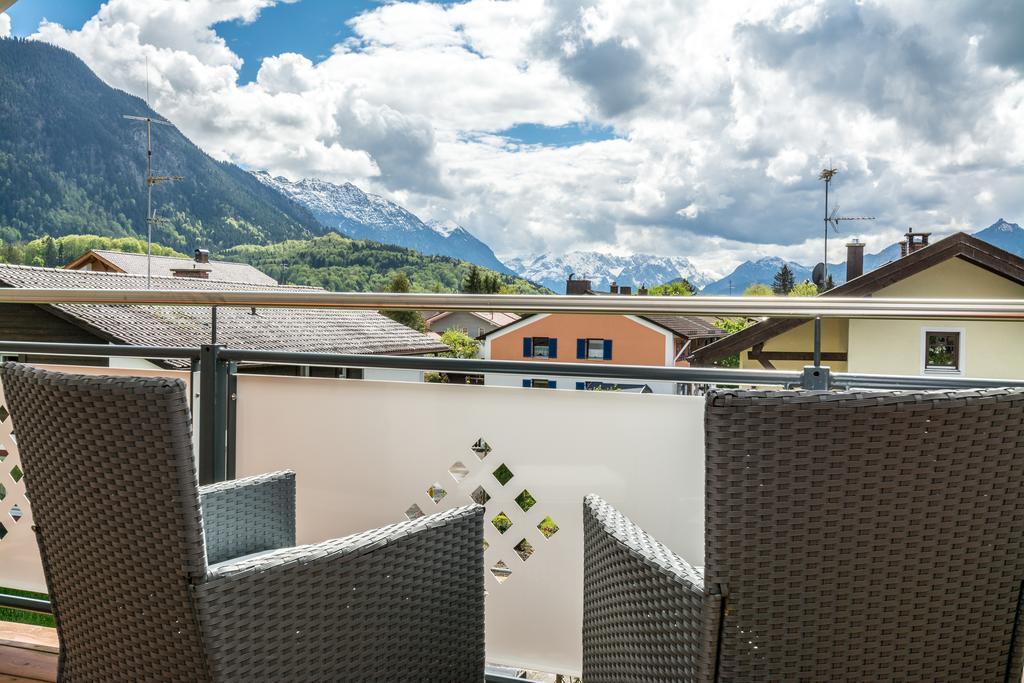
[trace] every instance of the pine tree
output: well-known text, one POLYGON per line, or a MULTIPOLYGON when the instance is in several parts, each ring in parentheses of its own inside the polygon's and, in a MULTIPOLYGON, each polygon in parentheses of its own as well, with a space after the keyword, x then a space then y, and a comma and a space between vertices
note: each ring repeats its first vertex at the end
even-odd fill
POLYGON ((477 265, 472 265, 463 283, 462 292, 471 294, 484 293, 484 279, 477 265))
MULTIPOLYGON (((389 310, 380 312, 395 321, 422 332, 425 331, 425 323, 422 317, 418 311, 407 311, 389 310)), ((403 272, 399 271, 393 275, 386 289, 387 292, 394 293, 408 293, 411 289, 411 283, 407 275, 403 272)))
POLYGON ((779 295, 787 295, 791 292, 795 285, 795 279, 791 269, 789 269, 788 264, 784 264, 774 277, 772 289, 774 294, 779 295))

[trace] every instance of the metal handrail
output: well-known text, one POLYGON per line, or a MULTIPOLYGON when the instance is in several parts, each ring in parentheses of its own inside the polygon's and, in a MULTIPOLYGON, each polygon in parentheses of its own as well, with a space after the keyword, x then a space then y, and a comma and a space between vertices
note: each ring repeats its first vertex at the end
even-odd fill
POLYGON ((314 308, 333 308, 359 310, 407 310, 606 314, 739 316, 802 318, 859 318, 1024 320, 1024 301, 1011 299, 957 299, 810 297, 753 297, 591 296, 445 294, 347 293, 319 291, 276 291, 134 290, 0 288, 0 303, 41 304, 112 304, 314 308))

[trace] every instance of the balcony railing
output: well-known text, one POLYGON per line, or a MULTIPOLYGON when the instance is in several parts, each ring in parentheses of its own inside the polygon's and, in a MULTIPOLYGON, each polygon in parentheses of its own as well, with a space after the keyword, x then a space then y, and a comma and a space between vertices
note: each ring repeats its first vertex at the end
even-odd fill
MULTIPOLYGON (((661 541, 696 564, 702 564, 704 510, 703 399, 692 396, 530 390, 503 387, 291 377, 238 372, 250 363, 588 377, 594 372, 588 364, 234 350, 213 344, 197 349, 0 341, 0 354, 191 359, 193 371, 145 370, 75 366, 76 373, 179 376, 193 387, 200 475, 204 483, 285 468, 298 472, 298 543, 310 543, 473 502, 486 505, 487 652, 489 661, 515 667, 567 673, 579 672, 582 607, 582 498, 592 491, 603 495, 661 541)), ((365 308, 696 314, 997 320, 1024 320, 1024 304, 1012 301, 810 300, 607 297, 503 297, 468 295, 372 295, 289 293, 73 291, 0 289, 0 303, 111 303, 365 308)), ((602 378, 699 384, 910 389, 1024 385, 1023 380, 869 375, 829 372, 823 367, 803 372, 602 365, 602 378)), ((16 445, 5 410, 0 410, 0 477, 5 495, 0 505, 6 535, 0 542, 0 586, 45 592, 16 445)), ((0 595, 0 605, 45 611, 46 602, 0 595)))

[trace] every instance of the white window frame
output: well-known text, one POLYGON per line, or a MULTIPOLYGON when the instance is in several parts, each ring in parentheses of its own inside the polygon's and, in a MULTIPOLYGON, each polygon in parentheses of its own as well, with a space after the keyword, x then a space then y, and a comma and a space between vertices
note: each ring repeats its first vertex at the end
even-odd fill
POLYGON ((603 338, 587 338, 586 341, 587 346, 586 349, 586 360, 604 360, 604 345, 606 340, 603 338), (592 355, 591 342, 598 342, 599 346, 597 350, 598 355, 596 356, 592 355))
POLYGON ((531 357, 536 358, 542 358, 546 359, 550 358, 550 337, 535 337, 531 337, 531 357), (537 350, 538 348, 537 339, 546 339, 547 343, 542 346, 546 349, 544 355, 538 355, 537 350))
POLYGON ((920 340, 920 375, 966 376, 966 329, 962 328, 935 326, 922 326, 920 340), (959 334, 957 369, 933 368, 927 367, 927 337, 929 332, 934 333, 955 333, 959 334))

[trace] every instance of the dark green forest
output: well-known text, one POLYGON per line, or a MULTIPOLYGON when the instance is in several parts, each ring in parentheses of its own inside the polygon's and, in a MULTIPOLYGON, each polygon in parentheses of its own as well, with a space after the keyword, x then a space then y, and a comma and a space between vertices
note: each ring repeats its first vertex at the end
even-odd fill
MULTIPOLYGON (((157 116, 142 100, 106 85, 73 53, 39 41, 0 38, 0 239, 6 244, 40 237, 87 233, 116 237, 145 235, 145 171, 146 125, 122 115, 157 116)), ((172 126, 154 126, 154 169, 157 174, 186 176, 183 181, 157 186, 153 197, 158 216, 169 221, 154 229, 154 241, 187 253, 198 247, 216 249, 241 244, 261 244, 322 234, 325 230, 306 209, 266 187, 241 168, 212 159, 172 126)))
POLYGON ((396 246, 349 239, 332 233, 312 240, 293 240, 271 245, 242 245, 218 252, 218 257, 230 260, 248 262, 284 284, 320 286, 333 291, 385 291, 395 273, 402 272, 409 278, 413 292, 462 292, 473 268, 483 276, 497 278, 501 284, 500 291, 504 293, 549 293, 546 289, 517 277, 500 274, 450 257, 425 255, 416 251, 396 246))

